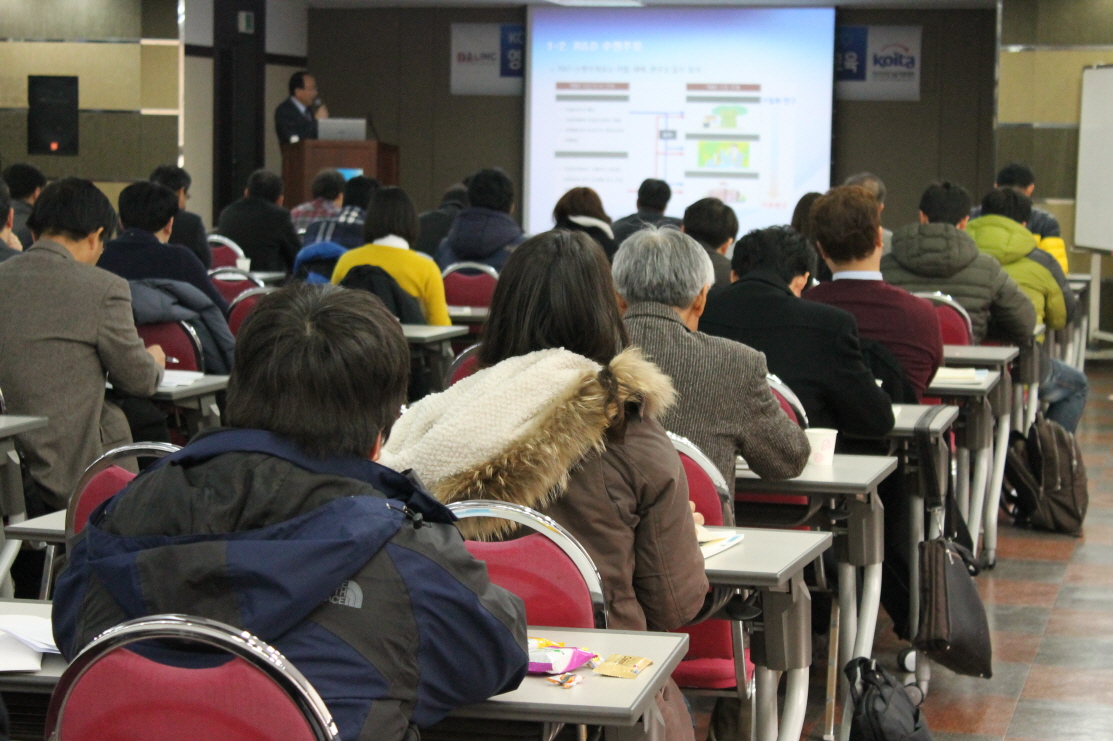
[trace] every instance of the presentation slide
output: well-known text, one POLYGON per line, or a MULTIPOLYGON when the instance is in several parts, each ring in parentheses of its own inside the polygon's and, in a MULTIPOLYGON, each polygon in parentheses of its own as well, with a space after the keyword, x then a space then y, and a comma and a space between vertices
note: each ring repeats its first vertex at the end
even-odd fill
POLYGON ((829 187, 834 43, 834 10, 829 8, 754 9, 746 8, 570 8, 529 6, 524 214, 526 232, 535 233, 552 228, 552 210, 559 197, 572 187, 587 186, 598 192, 612 220, 634 212, 638 186, 646 177, 668 181, 673 195, 666 214, 682 218, 685 207, 702 198, 718 197, 737 211, 741 234, 755 228, 789 223, 797 198, 809 191, 824 191, 829 187))

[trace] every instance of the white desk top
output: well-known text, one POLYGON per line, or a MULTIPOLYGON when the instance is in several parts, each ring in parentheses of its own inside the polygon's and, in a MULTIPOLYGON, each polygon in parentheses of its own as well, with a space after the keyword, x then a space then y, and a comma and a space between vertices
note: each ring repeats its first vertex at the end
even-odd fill
POLYGON ((55 512, 30 519, 23 522, 5 526, 4 531, 6 536, 13 539, 52 543, 65 543, 65 530, 66 510, 55 512))
POLYGON ((849 455, 835 454, 832 466, 818 466, 808 462, 800 476, 778 482, 763 480, 747 468, 736 467, 735 491, 780 494, 832 496, 836 495, 864 495, 873 491, 880 482, 896 469, 898 461, 896 457, 861 455, 849 455))
POLYGON ((287 278, 288 274, 283 271, 251 271, 250 275, 266 285, 271 285, 276 284, 287 278))
POLYGON ((792 530, 716 527, 708 527, 711 532, 740 532, 745 534, 741 542, 706 560, 705 571, 712 585, 743 587, 773 587, 782 585, 820 554, 832 546, 832 533, 792 530))
POLYGON ((1000 371, 990 370, 978 383, 932 383, 925 392, 925 395, 936 397, 985 397, 998 382, 1001 375, 1000 371))
MULTIPOLYGON (((887 437, 894 438, 909 438, 913 436, 916 423, 930 410, 938 407, 929 405, 893 405, 893 409, 895 421, 894 427, 887 437)), ((942 411, 936 414, 930 424, 930 432, 933 437, 937 437, 951 427, 959 415, 959 406, 944 406, 942 411)))
POLYGON ((229 375, 206 375, 189 385, 181 386, 166 386, 160 385, 151 399, 158 401, 180 401, 184 399, 190 399, 209 394, 213 394, 227 389, 229 375))
POLYGON ((947 366, 960 367, 969 367, 1002 368, 1018 356, 1020 352, 1019 348, 1011 346, 983 346, 943 345, 943 364, 947 366))
POLYGON ((405 337, 410 344, 430 344, 437 343, 468 334, 468 328, 461 326, 443 326, 402 324, 405 337))
MULTIPOLYGON (((42 667, 38 672, 0 672, 0 690, 32 692, 50 694, 67 666, 67 662, 58 654, 43 654, 42 667)), ((0 599, 0 614, 30 615, 50 618, 53 603, 44 601, 0 599)))
POLYGON ((48 418, 44 417, 30 416, 0 415, 0 439, 2 439, 33 430, 45 427, 48 423, 48 418))
POLYGON ((589 668, 576 671, 585 679, 578 685, 566 690, 545 681, 544 676, 527 676, 517 690, 494 697, 485 702, 455 710, 451 716, 507 720, 527 720, 599 725, 632 726, 640 719, 687 650, 688 634, 546 628, 530 628, 529 637, 540 637, 588 649, 605 659, 613 653, 649 657, 654 663, 634 679, 620 679, 593 674, 589 668))
POLYGON ((487 320, 489 313, 489 307, 455 306, 448 306, 448 313, 450 318, 454 321, 466 323, 482 323, 487 320))

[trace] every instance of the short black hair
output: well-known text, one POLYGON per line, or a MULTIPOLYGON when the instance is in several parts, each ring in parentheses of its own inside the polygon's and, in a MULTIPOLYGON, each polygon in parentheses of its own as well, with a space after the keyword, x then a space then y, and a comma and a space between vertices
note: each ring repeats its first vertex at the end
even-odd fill
POLYGON ((1029 220, 1032 210, 1032 202, 1028 197, 1011 186, 999 187, 988 193, 982 200, 982 215, 1000 215, 1022 224, 1029 220))
POLYGON ((393 234, 404 239, 412 246, 416 243, 420 235, 420 224, 416 210, 411 199, 405 191, 397 187, 391 186, 377 190, 373 195, 368 206, 364 227, 364 240, 371 244, 377 239, 393 234))
POLYGON ((47 180, 42 171, 34 165, 23 163, 16 163, 11 165, 3 171, 2 176, 9 188, 12 198, 18 200, 25 199, 33 195, 35 190, 46 186, 47 180))
POLYGON ((11 208, 11 197, 9 188, 4 181, 0 178, 0 229, 4 228, 3 225, 6 224, 8 215, 11 208))
POLYGON ((265 169, 258 169, 251 173, 247 181, 246 188, 248 196, 261 198, 275 204, 283 194, 283 182, 279 176, 265 169))
POLYGON ((313 198, 324 198, 329 200, 333 200, 340 196, 344 189, 345 183, 344 177, 338 170, 329 168, 320 171, 314 178, 311 184, 311 194, 313 198))
POLYGON ((304 81, 306 76, 312 76, 308 70, 301 70, 292 74, 289 79, 288 86, 289 95, 293 96, 296 90, 306 87, 304 81))
POLYGON ((716 249, 729 239, 734 239, 737 235, 739 225, 734 210, 717 198, 710 197, 701 199, 688 206, 684 213, 683 222, 684 232, 708 248, 716 249))
POLYGON ((180 190, 188 191, 191 187, 192 181, 191 177, 185 169, 174 165, 163 165, 156 168, 152 173, 149 179, 151 182, 158 183, 168 188, 175 193, 180 190))
POLYGON ((496 168, 484 168, 471 176, 467 189, 468 200, 471 206, 509 213, 514 201, 515 191, 513 183, 503 170, 496 168))
POLYGON ((919 205, 919 209, 927 218, 930 223, 943 223, 956 225, 969 216, 972 205, 972 199, 968 191, 961 186, 949 181, 942 181, 929 186, 922 195, 919 205))
POLYGON ((788 226, 775 226, 749 232, 736 243, 731 263, 733 272, 740 277, 755 269, 767 269, 777 273, 787 284, 797 277, 804 274, 815 275, 817 256, 805 237, 788 226))
POLYGON ((120 222, 124 229, 137 229, 153 232, 161 231, 178 212, 178 199, 176 193, 167 187, 153 182, 141 181, 127 186, 121 191, 118 201, 120 222))
POLYGON ((351 456, 367 457, 380 434, 387 435, 406 398, 411 356, 399 323, 377 296, 365 291, 295 282, 261 298, 242 326, 237 338, 235 359, 228 383, 225 422, 229 427, 266 430, 291 440, 308 454, 320 457, 351 456))
POLYGON ((458 183, 449 187, 442 196, 441 205, 454 204, 464 207, 468 207, 471 203, 468 194, 468 186, 463 183, 458 183))
POLYGON ((671 189, 667 182, 657 179, 646 179, 641 184, 638 191, 637 202, 637 207, 664 211, 671 197, 671 189))
POLYGON ((1026 163, 1014 162, 1006 165, 998 172, 995 182, 998 187, 1011 187, 1026 188, 1035 182, 1034 172, 1026 163))
POLYGON ((373 195, 381 186, 380 182, 375 178, 360 175, 351 178, 344 184, 344 197, 342 202, 344 207, 355 206, 363 210, 367 209, 373 195))
POLYGON ((117 216, 109 200, 91 181, 74 177, 67 177, 48 185, 37 198, 27 224, 35 237, 58 235, 73 241, 81 240, 102 228, 101 241, 111 238, 116 228, 117 216))

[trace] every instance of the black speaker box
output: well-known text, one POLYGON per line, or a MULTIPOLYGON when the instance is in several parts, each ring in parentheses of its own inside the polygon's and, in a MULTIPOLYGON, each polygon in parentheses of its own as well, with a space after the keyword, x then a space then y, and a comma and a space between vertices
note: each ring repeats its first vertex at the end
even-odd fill
POLYGON ((78 155, 78 76, 28 76, 28 153, 48 155, 78 155))

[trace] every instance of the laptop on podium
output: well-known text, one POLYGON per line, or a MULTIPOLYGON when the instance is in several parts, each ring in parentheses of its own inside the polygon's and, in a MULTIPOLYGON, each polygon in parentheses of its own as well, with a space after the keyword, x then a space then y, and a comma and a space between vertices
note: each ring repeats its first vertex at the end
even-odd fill
POLYGON ((360 118, 329 118, 317 121, 319 140, 338 140, 359 141, 366 140, 366 119, 360 118))

